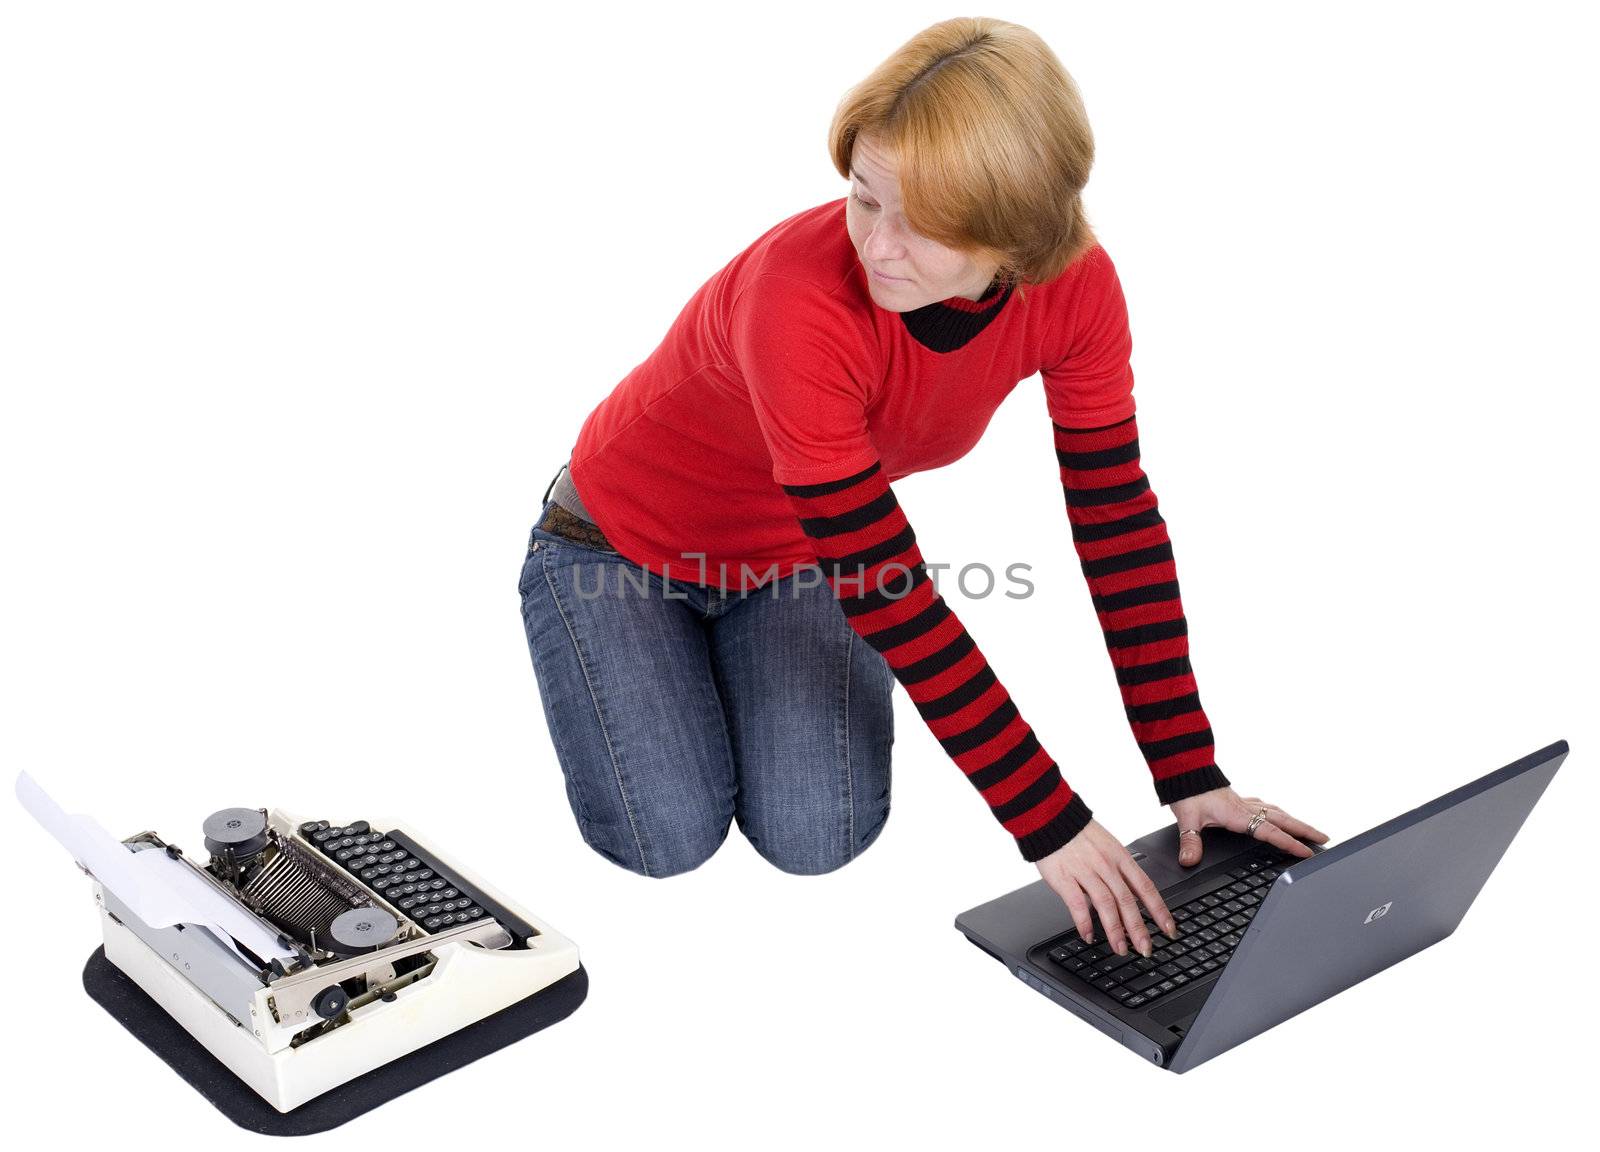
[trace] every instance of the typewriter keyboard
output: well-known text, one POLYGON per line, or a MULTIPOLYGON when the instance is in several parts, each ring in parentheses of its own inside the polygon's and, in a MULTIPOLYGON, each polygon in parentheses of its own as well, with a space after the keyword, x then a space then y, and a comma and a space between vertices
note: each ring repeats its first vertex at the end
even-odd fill
POLYGON ((401 835, 375 831, 363 820, 341 827, 322 820, 302 824, 298 832, 331 860, 380 893, 395 907, 427 931, 440 931, 461 924, 493 916, 466 886, 455 880, 401 835))

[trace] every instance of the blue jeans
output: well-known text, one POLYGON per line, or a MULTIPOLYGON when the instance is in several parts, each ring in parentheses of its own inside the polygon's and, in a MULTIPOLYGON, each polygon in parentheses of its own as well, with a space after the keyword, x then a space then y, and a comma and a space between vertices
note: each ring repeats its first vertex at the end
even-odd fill
POLYGON ((645 876, 669 876, 697 868, 721 846, 734 819, 759 854, 785 872, 816 875, 839 868, 872 845, 886 822, 890 805, 893 672, 882 656, 855 633, 815 565, 742 594, 664 577, 621 556, 534 528, 520 579, 522 614, 542 704, 571 807, 585 843, 614 863, 645 876))

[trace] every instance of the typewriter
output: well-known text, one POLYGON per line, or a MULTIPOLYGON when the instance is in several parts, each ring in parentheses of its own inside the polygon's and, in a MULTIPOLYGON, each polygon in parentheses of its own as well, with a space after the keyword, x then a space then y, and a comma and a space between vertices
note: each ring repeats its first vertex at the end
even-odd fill
POLYGON ((285 1114, 322 1094, 564 982, 564 1016, 580 1003, 586 983, 574 943, 500 894, 405 825, 389 820, 330 821, 275 809, 227 808, 203 821, 203 857, 191 855, 149 830, 118 842, 87 816, 67 816, 25 772, 17 781, 17 797, 70 851, 93 880, 103 928, 105 957, 276 1111, 285 1114))

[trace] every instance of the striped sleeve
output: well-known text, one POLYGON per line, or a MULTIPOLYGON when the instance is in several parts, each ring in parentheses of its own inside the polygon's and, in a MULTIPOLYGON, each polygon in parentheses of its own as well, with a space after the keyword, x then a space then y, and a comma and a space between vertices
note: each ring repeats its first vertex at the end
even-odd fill
POLYGON ((1230 783, 1215 763, 1212 731, 1200 700, 1189 657, 1187 631, 1169 535, 1141 462, 1133 394, 1132 344, 1126 300, 1115 265, 1103 247, 1097 245, 1071 269, 1068 336, 1062 357, 1041 371, 1054 434, 1054 445, 1074 544, 1105 639, 1129 723, 1152 774, 1159 802, 1166 804, 1230 783))
POLYGON ((782 485, 816 554, 819 565, 853 629, 885 659, 933 733, 1016 842, 1025 860, 1036 861, 1063 846, 1087 825, 1093 813, 1067 783, 958 618, 934 588, 912 530, 877 460, 863 469, 829 482, 782 485))
POLYGON ((1055 447, 1072 537, 1111 659, 1129 723, 1152 775, 1159 802, 1165 804, 1230 784, 1214 760, 1213 733, 1201 703, 1190 662, 1187 629, 1170 539, 1153 490, 1141 465, 1136 417, 1097 428, 1069 428, 1053 421, 1055 447))

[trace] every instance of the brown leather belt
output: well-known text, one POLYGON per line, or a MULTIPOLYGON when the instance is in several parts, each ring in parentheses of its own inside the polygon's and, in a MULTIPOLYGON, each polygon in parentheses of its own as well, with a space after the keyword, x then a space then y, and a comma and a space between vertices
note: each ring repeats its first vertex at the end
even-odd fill
POLYGON ((588 547, 614 552, 618 551, 594 522, 588 518, 587 512, 571 480, 568 466, 564 464, 547 489, 545 498, 546 506, 544 513, 537 525, 538 529, 588 547))

